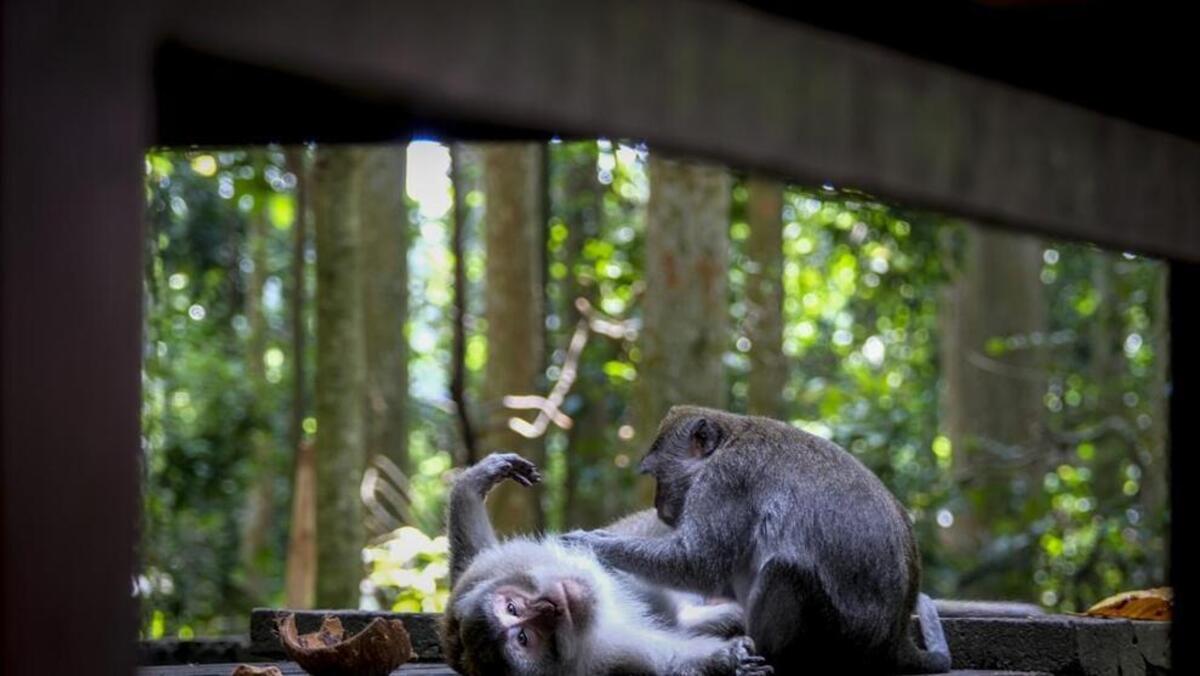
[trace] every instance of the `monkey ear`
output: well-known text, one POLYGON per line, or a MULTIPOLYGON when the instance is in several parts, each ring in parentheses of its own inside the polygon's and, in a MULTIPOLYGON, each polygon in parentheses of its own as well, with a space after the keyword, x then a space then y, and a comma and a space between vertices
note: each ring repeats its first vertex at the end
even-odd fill
POLYGON ((709 457, 723 442, 725 436, 724 432, 717 424, 705 417, 700 417, 692 425, 690 435, 690 455, 697 459, 709 457))

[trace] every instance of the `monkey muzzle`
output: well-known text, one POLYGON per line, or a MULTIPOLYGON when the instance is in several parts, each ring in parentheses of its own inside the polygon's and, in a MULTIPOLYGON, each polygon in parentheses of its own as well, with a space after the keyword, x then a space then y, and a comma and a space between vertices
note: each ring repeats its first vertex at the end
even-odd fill
POLYGON ((591 592, 584 581, 566 577, 551 584, 544 591, 542 597, 534 604, 543 603, 547 607, 534 606, 547 614, 547 620, 573 630, 583 629, 588 625, 591 615, 591 592))
POLYGON ((531 602, 528 607, 530 612, 529 623, 546 632, 552 632, 558 625, 562 612, 558 603, 547 597, 543 597, 531 602))

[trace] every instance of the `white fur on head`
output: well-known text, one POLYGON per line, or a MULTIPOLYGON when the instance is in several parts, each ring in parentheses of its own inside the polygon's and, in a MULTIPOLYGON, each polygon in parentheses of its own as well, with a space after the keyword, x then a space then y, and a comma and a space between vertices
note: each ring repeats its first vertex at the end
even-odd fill
POLYGON ((594 605, 587 625, 574 632, 555 632, 563 662, 562 666, 572 672, 582 674, 600 671, 604 662, 614 654, 628 655, 630 651, 643 652, 648 638, 644 631, 658 629, 644 603, 616 580, 588 548, 565 545, 555 538, 538 539, 516 537, 479 553, 463 573, 452 594, 455 612, 464 614, 481 602, 477 594, 492 587, 484 583, 511 575, 523 574, 531 577, 540 591, 567 578, 577 581, 587 586, 594 605))

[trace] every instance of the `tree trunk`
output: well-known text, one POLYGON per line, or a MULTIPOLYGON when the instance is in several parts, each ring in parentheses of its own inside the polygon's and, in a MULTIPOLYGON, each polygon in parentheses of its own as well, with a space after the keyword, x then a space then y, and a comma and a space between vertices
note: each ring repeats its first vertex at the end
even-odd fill
MULTIPOLYGON (((727 392, 722 358, 729 338, 727 284, 729 253, 728 231, 732 181, 726 171, 718 166, 663 159, 652 153, 649 168, 650 192, 647 218, 643 347, 642 361, 639 367, 640 413, 636 431, 644 449, 654 436, 659 422, 671 405, 688 404, 725 407, 727 392)), ((642 499, 650 496, 650 482, 643 482, 642 499)))
POLYGON ((313 444, 302 440, 297 450, 294 472, 292 505, 285 579, 285 607, 296 609, 312 608, 315 604, 317 569, 317 525, 316 521, 317 505, 316 453, 313 444))
POLYGON ((408 220, 405 193, 406 148, 402 145, 382 145, 362 148, 363 157, 360 220, 362 247, 363 314, 365 347, 366 387, 366 450, 368 459, 387 458, 407 477, 411 472, 407 438, 408 354, 405 327, 408 300, 407 285, 408 220))
POLYGON ((365 540, 362 506, 359 489, 365 466, 365 440, 363 398, 365 375, 361 296, 358 195, 361 166, 361 150, 347 146, 318 147, 314 178, 314 209, 317 255, 317 361, 316 372, 317 452, 316 462, 318 567, 316 605, 328 608, 358 607, 360 582, 363 576, 362 551, 365 540))
POLYGON ((1151 337, 1154 352, 1153 373, 1150 390, 1151 414, 1150 443, 1147 456, 1141 459, 1143 474, 1139 496, 1142 507, 1145 530, 1151 533, 1161 533, 1162 541, 1147 546, 1149 568, 1167 579, 1167 553, 1171 552, 1170 530, 1166 515, 1169 504, 1169 414, 1168 385, 1170 370, 1170 306, 1168 301, 1169 269, 1165 263, 1156 264, 1151 311, 1151 337))
POLYGON ((474 430, 466 396, 466 340, 467 290, 465 244, 467 210, 466 197, 467 188, 464 173, 464 153, 460 144, 452 144, 450 148, 451 156, 451 176, 454 198, 453 215, 452 253, 454 261, 453 300, 453 332, 451 352, 450 394, 455 406, 459 427, 461 450, 455 459, 459 466, 469 466, 479 459, 474 430))
POLYGON ((945 537, 949 551, 975 559, 992 537, 1007 534, 1004 523, 1024 501, 1039 493, 1046 451, 1043 447, 1046 356, 1044 336, 1047 323, 1047 305, 1041 275, 1043 245, 1034 237, 967 226, 962 267, 944 293, 940 319, 942 327, 943 427, 951 442, 955 477, 969 493, 965 511, 956 515, 945 537))
MULTIPOLYGON (((1094 408, 1094 420, 1102 426, 1124 417, 1126 408, 1122 400, 1123 389, 1122 374, 1127 368, 1123 347, 1124 334, 1113 254, 1098 250, 1090 253, 1090 263, 1093 288, 1097 296, 1097 308, 1089 323, 1090 345, 1088 368, 1098 396, 1094 408)), ((1092 489, 1100 499, 1121 494, 1125 478, 1123 465, 1131 458, 1129 438, 1111 434, 1103 434, 1094 440, 1093 481, 1092 489)))
POLYGON ((752 176, 748 181, 748 199, 747 210, 750 233, 747 241, 746 292, 746 336, 750 341, 748 391, 748 413, 781 419, 785 417, 783 394, 788 374, 788 365, 783 353, 782 285, 783 263, 782 220, 783 186, 780 182, 752 176))
POLYGON ((264 404, 267 393, 263 356, 266 344, 266 321, 261 302, 266 274, 267 229, 264 205, 256 204, 249 217, 247 241, 252 268, 247 275, 244 302, 244 311, 249 329, 245 359, 252 391, 255 423, 249 434, 251 461, 251 479, 242 526, 240 554, 245 575, 247 595, 256 603, 261 603, 266 594, 266 576, 262 569, 267 557, 267 542, 271 524, 274 499, 274 468, 271 461, 271 436, 268 413, 264 404))
MULTIPOLYGON (((528 439, 509 430, 508 419, 516 414, 502 405, 504 396, 537 394, 543 366, 544 316, 541 272, 544 243, 540 238, 543 200, 541 174, 543 146, 530 144, 493 144, 485 147, 486 265, 485 315, 487 322, 487 350, 483 403, 487 416, 480 438, 479 451, 484 454, 500 450, 516 451, 543 467, 544 449, 540 439, 528 439)), ((495 490, 488 502, 496 530, 507 533, 543 528, 544 520, 539 498, 541 491, 504 483, 495 490)))
POLYGON ((308 295, 306 291, 308 269, 306 260, 310 199, 306 149, 302 146, 291 146, 286 151, 288 168, 296 177, 295 200, 295 214, 293 226, 291 310, 292 406, 289 438, 293 459, 292 467, 291 518, 289 526, 285 573, 285 605, 290 608, 311 608, 314 602, 316 571, 315 454, 312 445, 304 442, 303 422, 308 412, 307 385, 307 328, 305 320, 308 295))

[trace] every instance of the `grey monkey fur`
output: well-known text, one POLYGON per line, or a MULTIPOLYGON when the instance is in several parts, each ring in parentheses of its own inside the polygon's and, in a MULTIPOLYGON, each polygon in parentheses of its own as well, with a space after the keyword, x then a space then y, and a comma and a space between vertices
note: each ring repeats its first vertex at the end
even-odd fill
MULTIPOLYGON (((772 672, 753 651, 753 644, 746 636, 729 637, 730 632, 742 633, 741 610, 733 604, 692 608, 698 612, 684 613, 689 604, 679 595, 602 566, 589 549, 562 544, 557 538, 515 538, 502 542, 497 539, 484 508, 484 497, 493 486, 508 478, 527 487, 541 479, 534 465, 514 454, 492 454, 462 473, 451 490, 448 508, 452 592, 440 629, 444 653, 450 666, 470 676, 488 674, 677 674, 681 676, 764 676, 772 672), (520 647, 513 643, 513 629, 527 626, 531 632, 530 646, 544 646, 538 653, 528 652, 522 631, 520 647), (518 610, 501 611, 512 589, 531 599, 518 610), (567 583, 588 592, 572 596, 565 595, 567 583), (518 615, 529 625, 513 625, 518 615)), ((619 531, 649 536, 669 531, 649 509, 612 525, 619 531)))
POLYGON ((670 410, 639 470, 656 478, 655 506, 661 519, 675 529, 666 537, 639 537, 600 531, 568 533, 567 539, 588 544, 605 563, 655 582, 705 594, 729 594, 745 607, 748 633, 769 663, 787 674, 798 668, 834 669, 848 673, 879 672, 936 673, 950 670, 950 656, 932 600, 919 592, 921 562, 907 513, 873 473, 838 445, 779 421, 681 405, 670 410), (917 609, 927 650, 918 649, 910 634, 910 616, 917 609))

